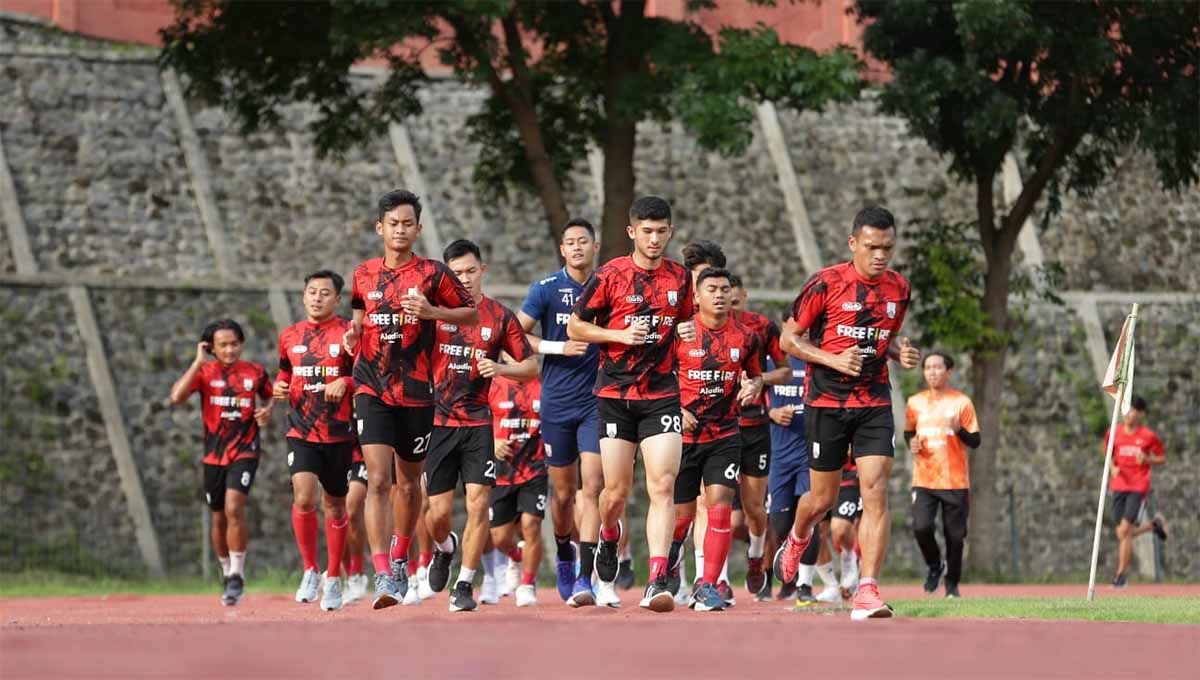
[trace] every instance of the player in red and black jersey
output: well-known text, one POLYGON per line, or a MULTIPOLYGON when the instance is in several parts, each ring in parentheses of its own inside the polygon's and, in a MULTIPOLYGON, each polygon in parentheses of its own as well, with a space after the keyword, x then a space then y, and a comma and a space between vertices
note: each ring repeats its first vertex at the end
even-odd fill
POLYGON ((675 523, 669 561, 677 561, 696 511, 696 500, 703 484, 708 520, 704 540, 703 578, 692 594, 693 606, 700 611, 721 610, 727 605, 717 589, 718 579, 725 564, 732 539, 730 522, 741 457, 741 446, 738 419, 741 404, 756 401, 762 389, 760 350, 757 336, 729 317, 731 292, 730 273, 725 269, 708 268, 697 277, 696 286, 699 311, 695 338, 690 341, 677 340, 675 351, 678 363, 682 407, 683 443, 680 469, 674 485, 675 523))
POLYGON ((368 470, 368 491, 365 514, 373 565, 376 571, 374 609, 395 605, 407 593, 407 557, 420 507, 419 478, 433 428, 432 354, 436 321, 469 326, 479 319, 469 293, 443 263, 417 256, 411 248, 421 233, 419 198, 407 191, 397 189, 379 198, 376 230, 383 242, 385 257, 364 261, 354 271, 352 289, 353 321, 343 343, 356 354, 353 374, 355 386, 354 406, 358 435, 368 470), (388 511, 392 511, 393 534, 389 552, 388 511), (393 468, 398 492, 392 495, 393 468))
POLYGON ((245 522, 245 507, 257 468, 260 451, 259 427, 267 422, 272 410, 270 381, 263 366, 240 359, 246 336, 239 324, 230 318, 209 324, 203 331, 193 363, 173 385, 170 394, 171 404, 183 404, 194 391, 201 394, 205 453, 203 458, 205 499, 212 513, 210 537, 225 576, 222 603, 228 606, 237 604, 244 592, 244 565, 248 542, 248 528, 245 522), (262 405, 255 408, 256 397, 262 405), (209 354, 216 360, 208 361, 209 354))
POLYGON ((425 518, 433 541, 434 553, 428 572, 429 585, 435 593, 444 590, 449 581, 450 564, 459 545, 459 537, 450 531, 453 508, 453 492, 461 479, 465 487, 467 520, 462 539, 463 553, 460 570, 450 597, 450 611, 474 610, 473 583, 488 535, 489 492, 496 479, 491 416, 488 400, 491 380, 498 375, 519 380, 535 379, 539 368, 514 312, 481 292, 485 267, 477 244, 462 238, 448 245, 443 256, 447 266, 471 297, 480 317, 474 326, 443 322, 436 323, 434 370, 436 375, 435 422, 424 473, 429 509, 425 518), (515 362, 500 363, 501 352, 507 352, 515 362))
POLYGON ((274 387, 274 398, 289 403, 288 464, 293 487, 292 524, 304 568, 301 584, 294 598, 299 602, 313 602, 323 580, 318 569, 318 524, 316 510, 319 482, 325 518, 327 563, 321 607, 328 612, 342 607, 341 564, 348 528, 346 505, 354 444, 351 423, 351 405, 353 356, 342 347, 343 338, 351 323, 335 314, 344 282, 341 276, 332 271, 320 270, 305 277, 303 300, 307 318, 285 329, 280 335, 278 344, 279 372, 274 387))
POLYGON ((535 588, 537 570, 542 558, 541 526, 544 518, 548 491, 547 469, 541 432, 541 385, 539 379, 521 382, 498 376, 492 382, 489 399, 493 421, 494 450, 497 463, 496 487, 491 491, 491 537, 495 547, 523 566, 519 584, 515 588, 517 607, 531 606, 537 603, 535 588), (517 548, 517 519, 524 542, 523 548, 517 548))
POLYGON ((609 585, 615 582, 619 566, 620 517, 632 487, 635 455, 640 444, 647 475, 647 488, 650 499, 647 521, 651 580, 641 605, 656 611, 671 611, 675 604, 667 586, 667 558, 674 519, 671 481, 678 471, 681 452, 681 420, 676 360, 673 349, 676 332, 685 340, 694 340, 694 301, 690 277, 682 266, 663 257, 673 231, 669 204, 660 197, 647 196, 633 201, 627 232, 634 245, 633 254, 610 261, 597 270, 580 295, 567 326, 570 339, 599 345, 601 358, 595 387, 601 430, 601 454, 606 486, 601 497, 601 541, 595 564, 598 577, 609 585))
POLYGON ((806 387, 806 431, 811 444, 810 469, 811 489, 799 499, 793 529, 775 557, 775 575, 786 583, 794 577, 815 523, 836 503, 845 458, 851 445, 858 465, 863 506, 859 540, 863 551, 860 583, 854 599, 853 620, 891 617, 891 609, 881 599, 876 582, 886 549, 890 522, 887 504, 887 482, 892 466, 894 431, 886 359, 897 359, 905 369, 917 367, 921 353, 904 338, 895 342, 911 298, 908 282, 888 266, 896 245, 896 229, 893 215, 882 207, 869 207, 857 213, 847 242, 854 258, 849 262, 825 268, 810 279, 794 303, 780 342, 786 352, 809 363, 806 387))

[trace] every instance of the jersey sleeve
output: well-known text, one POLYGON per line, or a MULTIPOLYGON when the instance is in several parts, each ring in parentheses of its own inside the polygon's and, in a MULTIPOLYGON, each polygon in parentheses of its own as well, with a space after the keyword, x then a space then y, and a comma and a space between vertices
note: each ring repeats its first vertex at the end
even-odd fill
POLYGON ((352 309, 366 310, 366 307, 363 292, 359 286, 358 268, 356 268, 352 275, 351 304, 352 309))
POLYGON ((903 429, 904 432, 915 432, 917 428, 917 414, 913 402, 913 398, 911 397, 906 401, 905 416, 905 423, 903 429))
POLYGON ((1164 456, 1164 447, 1162 441, 1157 435, 1158 434, 1151 432, 1151 439, 1148 445, 1148 449, 1157 456, 1164 456))
POLYGON ((742 366, 747 376, 751 378, 761 376, 765 365, 762 342, 755 334, 750 334, 750 339, 748 355, 743 362, 742 366))
POLYGON ((292 368, 291 362, 287 351, 285 334, 280 334, 278 342, 278 361, 279 373, 276 381, 285 381, 290 383, 292 368))
POLYGON ((788 365, 787 355, 782 351, 780 342, 781 336, 781 328, 773 321, 769 321, 765 330, 765 343, 762 353, 764 371, 766 367, 766 359, 770 358, 774 363, 777 368, 788 365))
POLYGON ((255 364, 258 374, 258 386, 257 393, 260 399, 265 400, 270 400, 273 395, 272 385, 268 373, 264 367, 255 364))
POLYGON ((516 317, 512 312, 505 310, 505 322, 503 347, 517 362, 522 361, 529 357, 533 354, 532 349, 520 324, 516 317))
POLYGON ((608 294, 606 282, 607 278, 598 271, 592 275, 577 300, 573 312, 581 319, 588 322, 593 322, 602 310, 609 306, 608 294))
POLYGON ((959 412, 959 424, 962 429, 969 433, 979 432, 979 428, 976 413, 973 404, 970 399, 964 398, 962 407, 959 412))
POLYGON ((202 366, 196 373, 189 387, 187 395, 189 396, 193 393, 200 392, 203 397, 206 388, 205 387, 208 383, 204 378, 205 366, 202 366))
POLYGON ((807 282, 799 295, 793 303, 791 311, 791 317, 797 324, 797 331, 801 333, 810 328, 813 324, 825 311, 828 285, 818 272, 807 282))
POLYGON ((543 320, 545 301, 544 293, 545 287, 538 282, 534 282, 530 287, 526 297, 522 304, 520 311, 540 324, 543 320))
POLYGON ((475 307, 474 302, 469 292, 465 287, 444 264, 437 263, 437 272, 434 278, 434 296, 432 301, 434 305, 446 308, 452 308, 475 307))
POLYGON ((692 280, 690 273, 685 272, 682 294, 682 301, 680 307, 680 312, 679 321, 687 321, 692 319, 696 312, 695 305, 695 296, 693 291, 692 280))

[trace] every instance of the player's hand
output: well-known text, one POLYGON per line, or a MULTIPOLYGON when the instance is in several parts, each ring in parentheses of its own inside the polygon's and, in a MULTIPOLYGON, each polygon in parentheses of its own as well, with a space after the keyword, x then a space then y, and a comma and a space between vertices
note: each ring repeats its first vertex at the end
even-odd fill
POLYGON ((696 417, 687 409, 681 409, 682 421, 682 432, 690 432, 694 431, 698 424, 696 417))
POLYGON ((1138 465, 1141 465, 1145 463, 1146 457, 1142 450, 1138 450, 1135 454, 1135 460, 1138 465))
POLYGON ((269 422, 273 406, 273 402, 267 402, 267 404, 259 408, 254 411, 254 419, 260 427, 265 426, 269 422))
POLYGON ((510 459, 512 455, 512 446, 510 441, 499 439, 494 439, 494 457, 499 461, 506 461, 510 459))
POLYGON ((772 422, 780 426, 785 427, 790 426, 795 414, 795 410, 790 406, 780 406, 782 407, 771 408, 768 412, 769 417, 772 422))
POLYGON ((915 347, 911 346, 909 338, 903 336, 900 340, 900 347, 899 358, 901 366, 906 369, 911 369, 919 366, 921 355, 920 350, 915 347))
POLYGON ((324 392, 325 394, 325 401, 330 402, 340 402, 345 395, 347 390, 347 386, 345 380, 338 378, 338 379, 326 384, 324 392))
POLYGON ((583 356, 588 350, 588 343, 572 340, 568 340, 565 342, 563 352, 564 356, 572 357, 583 356))
POLYGON ((274 383, 272 393, 273 398, 279 400, 287 400, 289 397, 289 383, 281 380, 274 383))
POLYGON ((207 360, 210 349, 210 343, 202 341, 197 344, 197 349, 195 361, 196 364, 201 364, 207 360))
POLYGON ((434 308, 420 291, 414 288, 410 288, 408 293, 403 296, 401 300, 401 306, 406 313, 423 320, 432 319, 434 314, 434 308))
POLYGON ((639 321, 632 324, 622 331, 623 335, 621 342, 629 346, 637 346, 645 344, 646 339, 649 333, 649 324, 643 321, 639 321))
POLYGON ((854 377, 858 377, 861 373, 863 363, 861 354, 857 346, 852 346, 835 356, 832 368, 844 374, 854 377))
POLYGON ((743 374, 741 385, 737 399, 740 404, 745 405, 749 404, 757 400, 761 394, 763 384, 763 380, 761 376, 757 376, 753 378, 748 378, 743 374))
POLYGON ((353 322, 343 335, 342 342, 346 350, 352 352, 356 350, 358 340, 361 334, 361 329, 353 322))
POLYGON ((691 320, 681 323, 676 326, 677 333, 682 340, 686 342, 691 342, 696 338, 695 326, 695 322, 691 320))
POLYGON ((497 364, 491 360, 486 358, 480 358, 476 363, 479 374, 481 377, 489 379, 493 378, 497 373, 497 364))
POLYGON ((920 437, 914 436, 908 443, 910 451, 914 455, 922 455, 922 450, 920 437))

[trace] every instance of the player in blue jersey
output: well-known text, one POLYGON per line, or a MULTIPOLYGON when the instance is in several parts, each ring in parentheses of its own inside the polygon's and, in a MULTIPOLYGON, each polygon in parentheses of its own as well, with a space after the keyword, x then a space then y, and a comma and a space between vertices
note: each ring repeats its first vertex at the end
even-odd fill
POLYGON ((593 272, 599 247, 592 224, 579 217, 568 222, 562 233, 559 249, 566 265, 557 272, 532 284, 517 317, 535 351, 543 355, 541 406, 541 429, 551 488, 552 517, 556 548, 558 594, 572 607, 620 603, 610 585, 598 587, 605 592, 593 592, 591 578, 599 535, 600 520, 598 502, 604 482, 600 458, 597 399, 592 392, 599 364, 599 347, 568 339, 566 327, 576 301, 593 272), (577 529, 579 538, 579 573, 575 572, 576 555, 571 536, 577 529), (576 495, 582 477, 578 524, 576 528, 576 495), (535 325, 541 324, 541 338, 532 334, 535 325))
MULTIPOLYGON (((776 548, 781 537, 787 537, 793 520, 797 500, 809 489, 808 449, 804 421, 804 389, 806 365, 802 360, 789 356, 792 372, 791 380, 784 384, 771 386, 769 393, 770 438, 772 455, 768 476, 767 508, 770 528, 767 555, 776 548)), ((795 591, 795 583, 787 583, 781 588, 780 599, 789 599, 795 591)), ((770 599, 771 574, 767 573, 765 589, 757 595, 756 599, 770 599)), ((773 361, 769 361, 769 367, 773 370, 775 366, 773 361)))

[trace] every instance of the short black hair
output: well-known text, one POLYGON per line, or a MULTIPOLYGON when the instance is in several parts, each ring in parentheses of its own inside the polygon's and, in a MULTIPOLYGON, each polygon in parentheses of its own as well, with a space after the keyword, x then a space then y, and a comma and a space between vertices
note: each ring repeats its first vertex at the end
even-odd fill
POLYGON ((744 288, 744 284, 742 279, 739 275, 731 273, 729 278, 732 287, 737 288, 744 288))
POLYGON ((1147 403, 1145 399, 1139 396, 1134 396, 1131 401, 1130 406, 1133 409, 1135 409, 1144 413, 1147 412, 1147 403))
POLYGON ((595 230, 593 225, 587 220, 583 218, 577 217, 570 219, 564 227, 560 236, 560 242, 564 236, 567 230, 573 227, 581 227, 588 231, 591 238, 595 241, 595 230))
POLYGON ((209 324, 203 329, 201 339, 204 342, 209 343, 211 352, 211 347, 214 341, 215 333, 222 330, 230 330, 234 332, 239 342, 245 342, 245 336, 242 326, 232 319, 220 319, 209 324))
POLYGON ((330 279, 337 295, 341 293, 344 285, 344 278, 337 273, 330 270, 321 269, 308 275, 304 278, 304 283, 306 287, 311 280, 316 279, 330 279))
POLYGON ((705 269, 698 275, 695 288, 698 291, 705 280, 712 278, 726 278, 732 284, 732 274, 726 269, 719 267, 710 267, 705 269))
POLYGON ((464 256, 468 254, 473 254, 481 263, 483 260, 480 249, 477 244, 467 239, 457 239, 449 244, 444 250, 443 255, 443 261, 447 263, 451 260, 464 256))
POLYGON ((871 205, 860 210, 856 215, 853 222, 852 233, 856 235, 861 231, 862 227, 867 226, 882 229, 891 229, 896 230, 896 226, 894 216, 886 209, 881 206, 875 205, 871 205))
POLYGON ((696 265, 707 264, 713 267, 724 268, 728 262, 720 245, 710 240, 697 240, 686 244, 682 250, 685 266, 690 272, 696 265))
POLYGON ((398 189, 384 194, 378 201, 378 221, 382 222, 385 214, 402 205, 411 205, 414 212, 414 215, 418 223, 420 222, 421 210, 420 198, 408 190, 398 189))
POLYGON ((929 352, 922 358, 921 367, 924 369, 927 359, 936 356, 942 357, 944 363, 947 370, 952 370, 955 365, 953 358, 948 354, 940 350, 934 350, 929 352))
POLYGON ((629 211, 630 224, 643 220, 664 220, 670 223, 672 218, 670 205, 666 200, 660 197, 651 195, 637 198, 632 204, 629 211))

